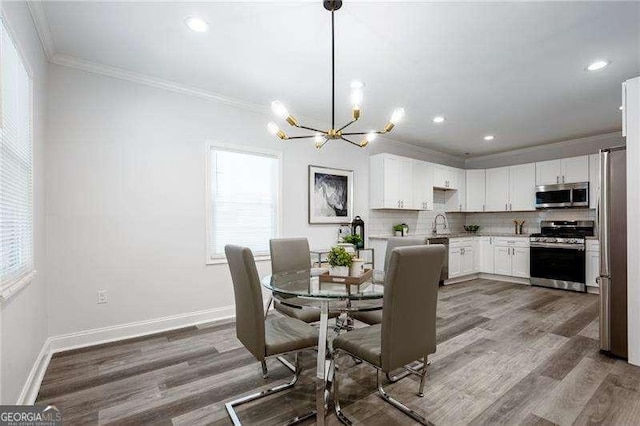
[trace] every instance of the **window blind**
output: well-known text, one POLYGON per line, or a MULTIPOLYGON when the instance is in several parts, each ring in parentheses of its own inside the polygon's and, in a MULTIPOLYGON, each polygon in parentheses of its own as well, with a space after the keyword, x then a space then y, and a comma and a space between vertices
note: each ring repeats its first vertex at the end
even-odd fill
POLYGON ((231 244, 249 247, 257 255, 269 254, 269 240, 277 236, 278 216, 279 160, 277 156, 259 153, 242 152, 212 147, 209 154, 209 227, 208 250, 210 259, 224 258, 224 245, 231 244))
POLYGON ((33 168, 31 82, 28 73, 6 28, 4 22, 0 21, 0 98, 0 295, 15 285, 29 278, 33 271, 33 207, 32 192, 33 168))

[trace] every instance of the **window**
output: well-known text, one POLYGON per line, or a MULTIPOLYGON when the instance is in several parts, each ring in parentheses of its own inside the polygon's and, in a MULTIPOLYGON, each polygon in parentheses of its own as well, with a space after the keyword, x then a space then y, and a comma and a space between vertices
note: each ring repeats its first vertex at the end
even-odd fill
POLYGON ((32 115, 31 82, 29 75, 13 42, 8 33, 4 21, 0 20, 0 96, 0 299, 5 298, 30 281, 34 273, 33 266, 33 217, 32 182, 33 178, 32 143, 32 115))
POLYGON ((224 248, 227 243, 249 247, 257 256, 269 254, 269 240, 278 236, 279 220, 279 177, 280 159, 278 154, 239 150, 215 146, 211 146, 209 152, 208 201, 208 236, 207 247, 209 264, 224 258, 224 248))

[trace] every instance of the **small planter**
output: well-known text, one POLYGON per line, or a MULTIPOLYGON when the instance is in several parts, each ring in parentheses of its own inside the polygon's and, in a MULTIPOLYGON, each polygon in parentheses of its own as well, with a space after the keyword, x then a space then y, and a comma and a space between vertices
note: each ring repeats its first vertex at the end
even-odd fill
POLYGON ((347 266, 331 266, 329 272, 330 276, 348 277, 349 275, 349 267, 347 266))
POLYGON ((403 232, 401 231, 395 231, 395 236, 397 237, 401 237, 403 236, 403 232))

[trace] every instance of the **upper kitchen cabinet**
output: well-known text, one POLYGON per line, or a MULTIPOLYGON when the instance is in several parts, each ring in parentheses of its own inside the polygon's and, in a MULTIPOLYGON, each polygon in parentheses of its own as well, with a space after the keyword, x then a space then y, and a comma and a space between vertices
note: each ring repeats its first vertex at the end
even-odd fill
POLYGON ((600 161, 599 154, 593 154, 589 156, 589 198, 590 209, 597 209, 600 177, 600 161))
POLYGON ((370 157, 370 208, 375 209, 415 209, 413 205, 413 184, 412 161, 411 159, 388 154, 379 154, 370 157))
POLYGON ((543 185, 569 183, 585 182, 589 180, 589 156, 574 157, 540 162, 536 163, 536 185, 543 185))
POLYGON ((513 166, 509 166, 509 206, 511 211, 531 211, 535 210, 535 191, 536 167, 534 163, 513 166))
POLYGON ((433 210, 433 190, 434 164, 422 161, 389 154, 378 154, 370 157, 370 209, 433 210))
POLYGON ((509 167, 499 167, 501 168, 486 169, 486 200, 485 202, 487 211, 509 211, 509 167))
POLYGON ((485 211, 531 211, 535 210, 535 164, 531 163, 514 166, 489 169, 486 170, 486 186, 485 211))
POLYGON ((465 190, 466 196, 466 212, 481 212, 485 210, 485 172, 484 168, 479 170, 466 170, 466 186, 465 190))
POLYGON ((434 164, 434 178, 433 185, 435 188, 446 189, 457 189, 461 182, 459 182, 459 177, 461 169, 457 169, 452 167, 447 166, 438 164, 434 164))
POLYGON ((413 208, 417 210, 433 210, 434 206, 433 201, 433 192, 434 164, 417 160, 412 160, 412 169, 413 177, 412 181, 413 187, 413 208))
POLYGON ((451 182, 455 182, 455 190, 449 190, 445 191, 445 212, 462 212, 466 211, 466 197, 465 170, 455 168, 451 168, 452 171, 451 176, 451 182))

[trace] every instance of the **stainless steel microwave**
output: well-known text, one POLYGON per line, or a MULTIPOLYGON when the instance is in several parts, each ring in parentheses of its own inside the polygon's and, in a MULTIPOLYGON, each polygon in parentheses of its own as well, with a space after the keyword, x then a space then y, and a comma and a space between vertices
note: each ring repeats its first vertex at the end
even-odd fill
POLYGON ((535 205, 536 209, 560 208, 589 207, 589 182, 579 182, 581 183, 558 184, 536 186, 535 205))

